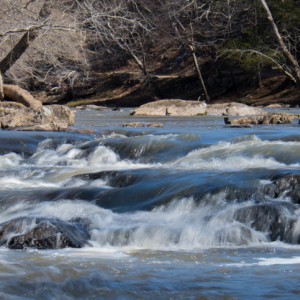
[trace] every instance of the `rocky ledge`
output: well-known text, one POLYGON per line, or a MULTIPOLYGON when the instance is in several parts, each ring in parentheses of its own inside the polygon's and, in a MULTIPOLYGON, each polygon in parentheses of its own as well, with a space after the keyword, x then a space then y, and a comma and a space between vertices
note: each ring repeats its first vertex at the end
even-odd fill
POLYGON ((148 103, 141 106, 135 109, 131 114, 137 116, 197 116, 201 115, 222 116, 238 116, 259 115, 263 115, 268 113, 262 109, 235 102, 220 104, 211 104, 207 105, 205 102, 197 101, 175 100, 159 100, 159 101, 148 103))
POLYGON ((0 128, 3 129, 29 130, 46 131, 63 131, 67 130, 69 126, 74 125, 74 112, 65 106, 59 105, 43 106, 41 102, 33 97, 29 92, 15 85, 3 85, 4 101, 0 101, 0 128))
POLYGON ((59 105, 43 106, 37 111, 23 105, 19 103, 9 102, 0 102, 0 128, 3 129, 29 130, 46 131, 67 131, 69 126, 74 124, 74 112, 67 107, 59 105))

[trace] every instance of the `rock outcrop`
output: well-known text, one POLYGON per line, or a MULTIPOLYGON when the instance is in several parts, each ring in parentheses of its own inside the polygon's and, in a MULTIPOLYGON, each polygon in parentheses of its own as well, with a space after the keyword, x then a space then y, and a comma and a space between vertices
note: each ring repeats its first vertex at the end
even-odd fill
POLYGON ((204 102, 196 101, 189 101, 179 100, 173 99, 175 100, 162 100, 145 104, 134 110, 131 114, 137 116, 189 116, 206 115, 206 105, 204 102))
POLYGON ((3 84, 2 88, 4 99, 2 100, 11 100, 9 101, 0 101, 0 128, 3 129, 29 130, 46 131, 67 131, 69 126, 74 125, 74 120, 75 114, 68 107, 60 105, 43 106, 42 102, 36 99, 27 91, 16 85, 9 85, 3 84))
POLYGON ((80 248, 87 244, 90 236, 86 228, 79 222, 68 222, 57 219, 37 218, 30 218, 23 217, 11 220, 4 223, 0 224, 0 245, 4 245, 11 249, 23 249, 27 248, 48 249, 56 249, 69 247, 76 248, 80 248))
POLYGON ((0 102, 0 128, 3 129, 33 130, 48 131, 64 131, 68 129, 68 127, 74 124, 74 112, 69 109, 68 107, 59 105, 45 106, 41 106, 39 110, 33 110, 32 108, 26 107, 22 104, 13 102, 0 102))
POLYGON ((268 113, 262 109, 253 107, 243 104, 234 102, 221 104, 210 104, 208 105, 204 102, 196 101, 174 100, 161 100, 159 101, 153 102, 145 104, 135 109, 132 113, 132 115, 139 116, 196 116, 200 115, 223 116, 238 116, 259 115, 263 115, 268 113))
POLYGON ((224 120, 225 124, 236 126, 255 125, 260 125, 281 124, 288 124, 292 122, 295 118, 298 118, 294 115, 286 114, 267 114, 265 115, 253 116, 249 117, 239 118, 231 120, 230 121, 228 117, 225 117, 224 120))

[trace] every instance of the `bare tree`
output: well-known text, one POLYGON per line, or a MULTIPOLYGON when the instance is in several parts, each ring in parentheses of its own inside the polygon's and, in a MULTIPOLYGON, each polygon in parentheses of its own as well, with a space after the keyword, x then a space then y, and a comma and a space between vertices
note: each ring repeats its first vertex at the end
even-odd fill
POLYGON ((75 81, 80 77, 79 73, 83 72, 84 68, 87 64, 85 58, 83 47, 85 37, 80 30, 78 22, 76 5, 73 1, 43 0, 0 0, 0 12, 3 16, 3 20, 0 32, 0 68, 2 74, 6 73, 6 77, 21 85, 43 85, 58 89, 56 91, 62 93, 63 85, 71 88, 75 81), (53 87, 51 82, 57 82, 53 87))
POLYGON ((260 0, 260 2, 264 9, 267 15, 269 21, 271 25, 276 38, 278 43, 280 46, 282 50, 283 54, 291 66, 291 70, 287 73, 289 74, 291 79, 300 86, 300 67, 298 62, 296 59, 289 50, 287 46, 284 41, 282 36, 275 21, 268 5, 266 1, 264 0, 260 0))
POLYGON ((136 1, 131 0, 127 1, 105 0, 101 1, 93 0, 87 0, 79 4, 85 13, 86 17, 86 25, 97 37, 105 46, 108 53, 112 52, 114 47, 116 46, 130 56, 148 80, 150 77, 147 66, 147 45, 149 42, 151 33, 154 27, 150 19, 145 16, 142 11, 146 9, 145 5, 140 6, 136 1))

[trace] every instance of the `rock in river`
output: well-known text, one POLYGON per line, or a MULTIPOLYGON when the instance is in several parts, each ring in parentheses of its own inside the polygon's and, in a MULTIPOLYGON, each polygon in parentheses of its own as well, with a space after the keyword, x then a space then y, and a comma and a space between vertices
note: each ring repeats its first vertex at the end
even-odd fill
POLYGON ((224 119, 225 124, 227 124, 235 126, 239 126, 260 125, 268 125, 273 124, 271 125, 280 124, 288 124, 292 122, 296 117, 295 115, 285 114, 268 114, 264 115, 261 115, 248 117, 238 118, 230 121, 226 116, 224 119))
POLYGON ((45 249, 56 249, 69 247, 76 248, 81 248, 86 244, 90 237, 87 230, 79 221, 69 222, 57 219, 56 219, 25 217, 20 217, 0 224, 0 245, 4 245, 11 249, 24 249, 30 247, 30 248, 45 249))
POLYGON ((189 101, 173 99, 171 100, 162 100, 148 103, 141 106, 133 111, 131 115, 142 116, 187 116, 206 115, 206 105, 204 102, 196 101, 189 101))
POLYGON ((196 116, 201 115, 224 116, 236 116, 259 115, 263 115, 267 113, 267 112, 259 108, 249 106, 244 104, 233 102, 230 103, 212 104, 207 105, 205 102, 196 101, 176 100, 161 100, 159 101, 151 102, 143 105, 135 109, 132 113, 132 115, 141 116, 196 116))
POLYGON ((42 106, 38 111, 31 108, 25 106, 19 103, 11 102, 0 102, 0 128, 5 129, 31 130, 48 131, 63 131, 67 130, 69 126, 74 124, 74 112, 69 109, 68 107, 60 105, 42 106))

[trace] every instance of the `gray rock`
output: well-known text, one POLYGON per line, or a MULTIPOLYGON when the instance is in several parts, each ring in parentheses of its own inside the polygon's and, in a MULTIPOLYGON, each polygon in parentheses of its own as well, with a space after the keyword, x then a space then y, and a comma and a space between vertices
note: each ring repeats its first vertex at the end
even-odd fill
POLYGON ((225 117, 224 120, 225 124, 229 124, 233 126, 237 126, 256 125, 269 125, 274 124, 272 125, 281 124, 288 124, 292 122, 296 117, 295 115, 285 114, 266 114, 268 115, 263 115, 247 117, 234 119, 230 121, 228 117, 225 117))
POLYGON ((271 198, 278 198, 286 196, 286 197, 290 197, 293 203, 300 204, 300 175, 296 174, 290 174, 279 178, 275 179, 270 183, 267 184, 260 187, 258 192, 260 195, 267 196, 271 198))
POLYGON ((271 241, 280 240, 289 243, 299 243, 299 237, 293 237, 293 228, 297 218, 294 212, 294 208, 293 204, 284 202, 272 202, 268 203, 258 204, 238 209, 234 214, 234 219, 249 226, 257 231, 266 233, 271 241))
POLYGON ((79 222, 68 222, 57 219, 37 218, 29 218, 23 217, 8 221, 4 223, 0 224, 0 244, 6 246, 11 249, 23 249, 27 248, 48 249, 56 249, 69 247, 76 248, 80 248, 87 244, 90 236, 85 227, 79 222))

